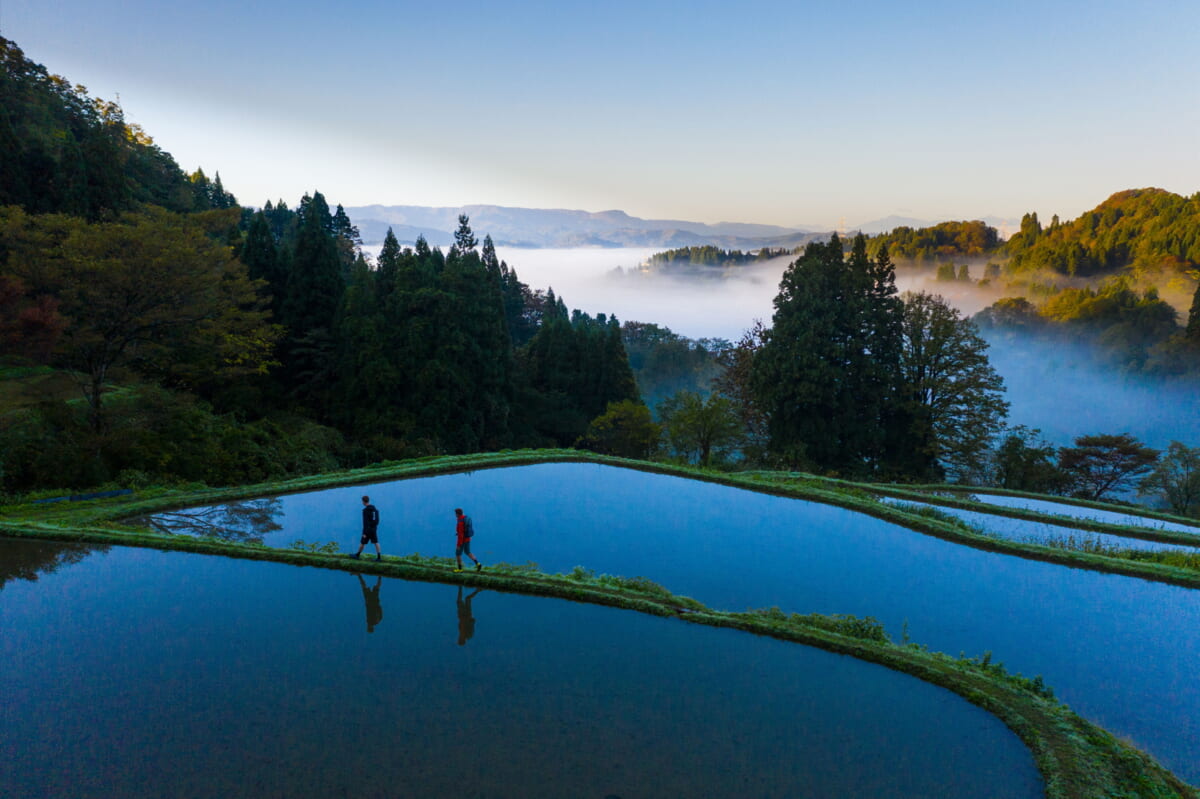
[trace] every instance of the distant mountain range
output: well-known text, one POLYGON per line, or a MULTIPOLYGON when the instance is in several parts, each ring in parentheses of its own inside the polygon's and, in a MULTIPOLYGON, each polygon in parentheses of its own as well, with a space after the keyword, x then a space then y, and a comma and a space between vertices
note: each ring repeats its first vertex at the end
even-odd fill
MULTIPOLYGON (((484 205, 471 205, 458 207, 388 206, 378 204, 345 208, 367 245, 382 243, 389 226, 401 243, 412 243, 421 235, 433 246, 450 246, 459 214, 467 214, 476 236, 490 235, 496 245, 528 248, 645 247, 672 249, 692 246, 713 245, 728 249, 793 248, 829 236, 832 230, 747 223, 722 222, 714 224, 668 219, 642 219, 618 210, 595 212, 560 209, 537 209, 484 205)), ((916 228, 931 226, 937 222, 893 215, 863 223, 849 230, 875 234, 906 226, 916 228)), ((983 220, 1007 235, 1017 227, 1013 221, 987 216, 983 220)))
POLYGON ((421 234, 434 247, 452 244, 459 214, 466 214, 477 236, 491 235, 496 245, 535 248, 629 247, 652 247, 675 248, 710 244, 727 248, 794 247, 830 233, 770 225, 726 222, 710 224, 680 220, 641 219, 618 210, 598 212, 556 209, 534 209, 484 205, 452 207, 398 206, 371 205, 345 208, 367 244, 381 243, 389 226, 401 243, 411 243, 421 234))

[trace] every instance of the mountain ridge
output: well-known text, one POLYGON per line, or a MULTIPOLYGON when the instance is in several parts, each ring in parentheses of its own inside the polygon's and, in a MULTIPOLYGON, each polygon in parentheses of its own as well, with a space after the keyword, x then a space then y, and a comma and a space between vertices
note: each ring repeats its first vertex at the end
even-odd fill
POLYGON ((479 204, 456 206, 371 205, 346 207, 347 213, 359 229, 365 244, 380 243, 390 226, 398 239, 409 243, 422 234, 431 245, 440 246, 452 243, 459 213, 467 215, 474 230, 492 236, 497 245, 545 248, 554 247, 672 247, 708 244, 730 247, 751 248, 789 243, 793 246, 805 243, 814 236, 829 233, 755 223, 721 222, 714 224, 672 219, 644 219, 616 209, 593 212, 571 209, 539 209, 479 204))

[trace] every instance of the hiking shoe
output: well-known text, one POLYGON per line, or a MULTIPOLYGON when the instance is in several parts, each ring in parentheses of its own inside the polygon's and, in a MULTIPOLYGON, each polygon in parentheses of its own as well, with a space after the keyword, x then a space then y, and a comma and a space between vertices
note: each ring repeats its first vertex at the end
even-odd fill
POLYGON ((348 556, 354 559, 357 559, 361 556, 357 553, 353 553, 348 556))
POLYGON ((376 560, 379 561, 383 560, 382 559, 381 554, 377 554, 376 560))
POLYGON ((460 573, 464 570, 461 567, 453 569, 454 573, 460 573))
POLYGON ((477 562, 475 565, 475 569, 476 573, 481 571, 483 567, 481 563, 477 562))

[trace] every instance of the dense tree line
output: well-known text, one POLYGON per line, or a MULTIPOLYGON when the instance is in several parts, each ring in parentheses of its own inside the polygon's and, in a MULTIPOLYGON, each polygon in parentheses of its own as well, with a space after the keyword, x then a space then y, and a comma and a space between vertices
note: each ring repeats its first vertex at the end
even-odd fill
MULTIPOLYGON (((975 222, 940 225, 929 241, 906 229, 889 239, 832 240, 807 246, 783 273, 771 328, 756 324, 740 341, 690 340, 656 325, 573 311, 551 290, 533 290, 498 256, 489 237, 479 242, 464 215, 446 253, 422 239, 404 248, 390 230, 375 260, 364 257, 358 232, 340 205, 332 209, 320 191, 303 197, 294 209, 280 200, 255 211, 241 207, 216 176, 187 175, 111 104, 93 100, 0 40, 5 67, 0 90, 0 329, 0 490, 85 486, 112 481, 135 486, 165 480, 244 482, 393 458, 531 445, 581 446, 633 457, 667 456, 702 465, 781 464, 855 476, 984 482, 1097 497, 1135 484, 1185 512, 1195 512, 1196 452, 1176 442, 1164 457, 1120 436, 1095 436, 1056 451, 1025 428, 1001 429, 1007 406, 974 321, 964 319, 939 296, 897 293, 889 245, 935 258, 995 250, 995 231, 975 222)), ((1200 348, 1200 290, 1184 328, 1156 294, 1115 279, 1099 287, 1062 291, 1037 308, 1026 300, 1002 300, 977 318, 990 332, 1068 330, 1107 340, 1125 369, 1194 368, 1200 348)), ((743 253, 708 247, 671 251, 662 263, 712 264, 766 259, 782 252, 743 253)), ((1179 208, 1164 192, 1122 198, 1122 212, 1087 229, 1115 231, 1142 201, 1179 208)), ((1043 230, 1031 214, 1015 245, 1028 253, 1075 223, 1043 230)), ((1183 246, 1188 238, 1176 236, 1157 248, 1183 246)))
POLYGON ((91 98, 84 87, 72 84, 26 58, 16 44, 0 36, 0 206, 18 205, 30 213, 61 213, 95 220, 150 204, 180 212, 230 207, 232 198, 221 186, 219 176, 211 182, 200 171, 190 177, 136 125, 127 123, 118 103, 91 98))
POLYGON ((981 443, 998 430, 1007 411, 1002 382, 987 362, 986 345, 969 322, 941 298, 922 294, 898 296, 893 265, 885 247, 872 259, 864 236, 858 235, 847 254, 837 235, 826 243, 812 243, 783 274, 772 325, 750 357, 749 392, 741 392, 743 403, 748 396, 766 422, 768 453, 785 463, 853 475, 916 476, 950 473, 962 477, 976 468, 975 457, 981 443))
POLYGON ((1160 189, 1138 189, 1116 193, 1094 209, 1069 222, 1061 223, 1056 217, 1044 228, 1035 213, 1025 214, 1019 231, 1004 246, 1011 260, 1008 268, 1015 273, 1043 270, 1063 275, 1084 277, 1111 274, 1129 267, 1136 271, 1163 269, 1179 272, 1200 266, 1200 193, 1185 197, 1160 189))
POLYGON ((0 421, 0 488, 76 487, 116 480, 129 485, 164 479, 239 482, 394 457, 531 445, 575 445, 612 403, 641 403, 615 318, 574 313, 552 292, 532 291, 497 255, 489 237, 479 244, 464 215, 448 253, 420 241, 404 249, 390 233, 375 264, 363 256, 358 232, 340 205, 332 210, 320 191, 303 197, 294 209, 281 200, 252 212, 200 169, 189 176, 111 104, 98 100, 28 60, 12 43, 0 40, 4 68, 0 80, 0 367, 0 421), (43 388, 34 403, 20 397, 31 382, 43 388))
POLYGON ((723 249, 712 245, 699 245, 668 250, 654 254, 647 261, 648 266, 653 269, 683 266, 707 266, 714 267, 739 266, 766 261, 775 258, 785 257, 794 253, 790 249, 765 247, 757 250, 747 251, 723 249))
POLYGON ((1052 294, 1038 306, 1024 298, 1003 298, 974 316, 975 322, 991 337, 1008 339, 1029 338, 1047 343, 1077 346, 1105 366, 1127 374, 1164 379, 1195 379, 1200 377, 1200 302, 1199 286, 1186 324, 1181 325, 1179 315, 1171 305, 1160 298, 1156 289, 1135 290, 1128 276, 1111 277, 1095 288, 1065 288, 1052 294))
POLYGON ((867 244, 868 254, 875 258, 881 250, 886 249, 892 258, 899 260, 929 263, 991 255, 998 251, 1002 242, 998 230, 980 221, 950 221, 928 227, 914 228, 907 226, 898 227, 889 232, 871 237, 867 244))
POLYGON ((691 339, 673 332, 668 328, 653 323, 625 322, 621 329, 623 340, 641 397, 653 409, 661 401, 683 390, 703 395, 711 392, 713 380, 722 372, 718 361, 720 354, 730 347, 729 342, 719 339, 691 339))

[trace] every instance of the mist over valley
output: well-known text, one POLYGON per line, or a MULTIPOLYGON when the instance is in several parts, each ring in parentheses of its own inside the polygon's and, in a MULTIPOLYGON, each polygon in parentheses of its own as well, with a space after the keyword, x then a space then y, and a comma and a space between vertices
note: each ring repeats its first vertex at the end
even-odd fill
MULTIPOLYGON (((497 253, 531 288, 551 289, 569 305, 590 314, 614 315, 623 322, 655 323, 690 339, 722 339, 734 342, 759 319, 770 326, 780 279, 794 255, 736 268, 710 270, 708 275, 659 273, 642 267, 660 248, 524 248, 497 246, 497 253)), ((1011 404, 1009 424, 1039 428, 1051 443, 1064 447, 1081 435, 1127 432, 1161 450, 1174 440, 1200 443, 1200 398, 1192 384, 1138 377, 1103 363, 1094 348, 1046 341, 1033 335, 985 333, 990 361, 1005 382, 1006 397, 1011 404)), ((981 286, 978 281, 939 281, 936 266, 903 264, 897 266, 896 283, 900 292, 923 292, 943 296, 965 316, 972 316, 1012 292, 998 282, 981 286)), ((985 261, 976 259, 968 267, 976 278, 983 273, 985 261)))

